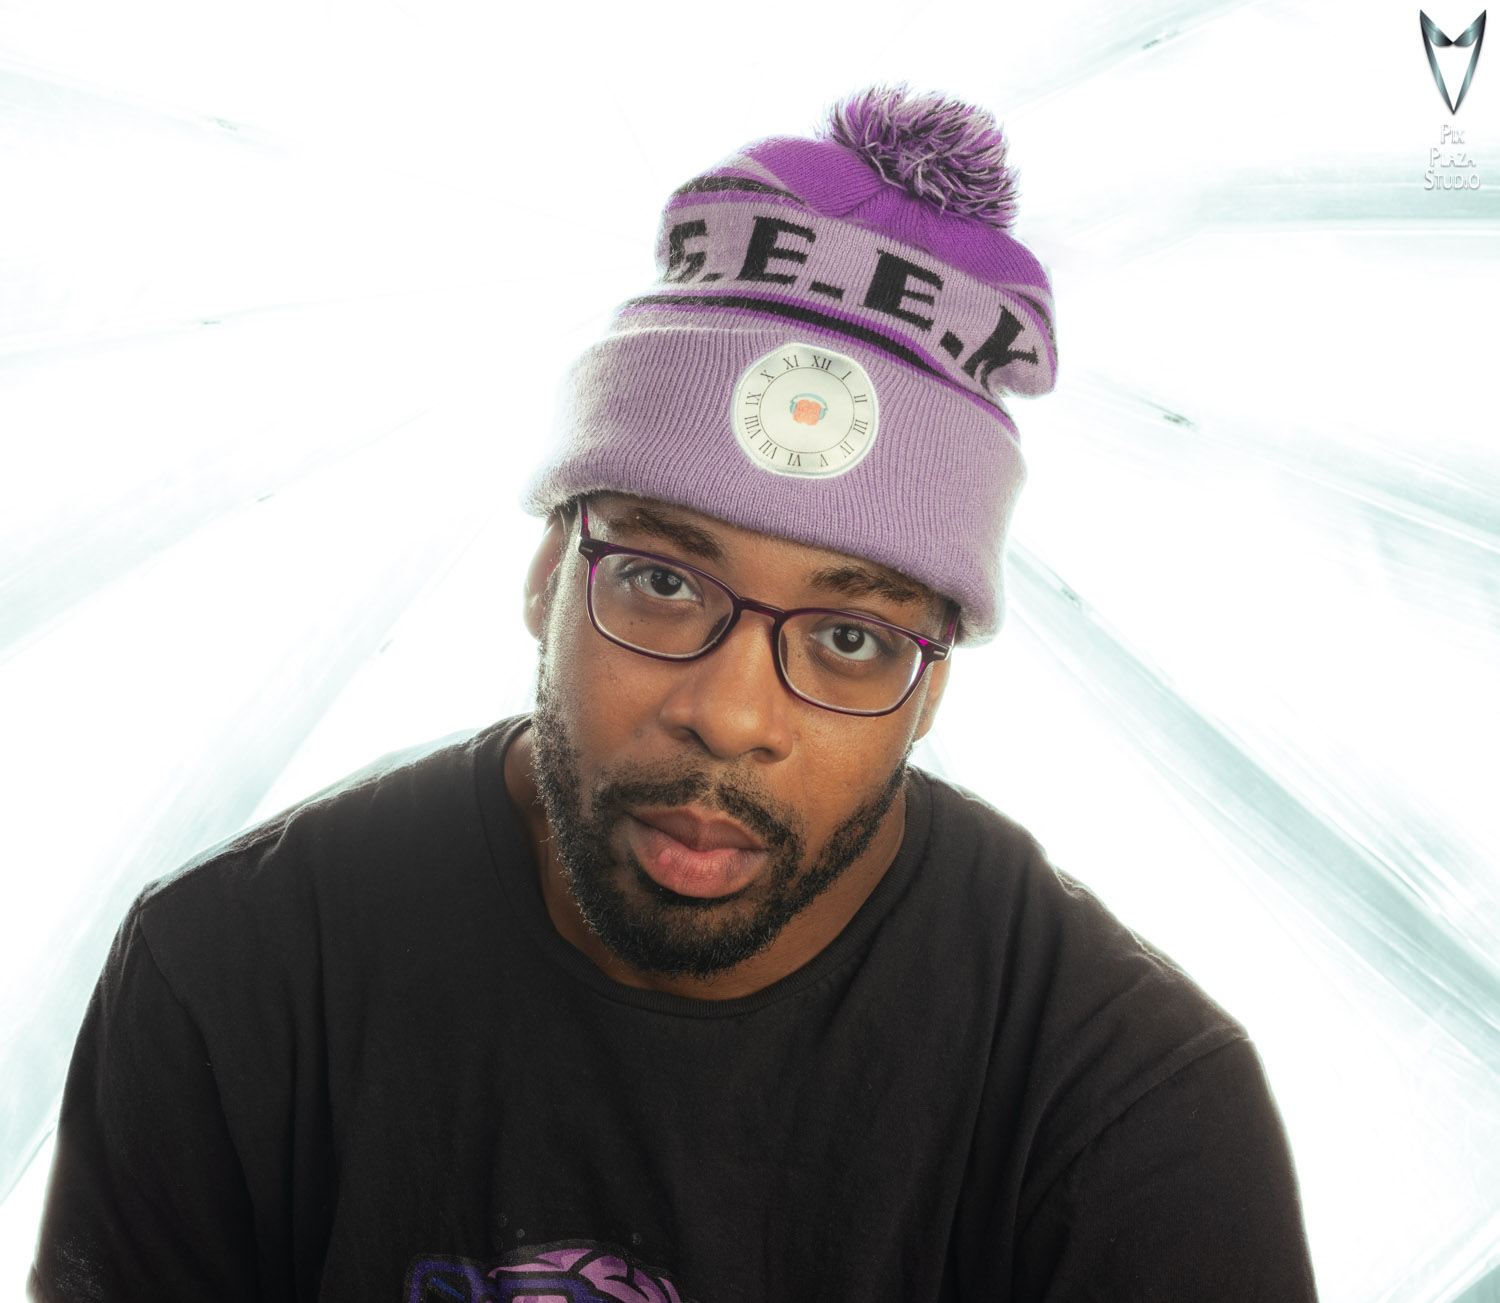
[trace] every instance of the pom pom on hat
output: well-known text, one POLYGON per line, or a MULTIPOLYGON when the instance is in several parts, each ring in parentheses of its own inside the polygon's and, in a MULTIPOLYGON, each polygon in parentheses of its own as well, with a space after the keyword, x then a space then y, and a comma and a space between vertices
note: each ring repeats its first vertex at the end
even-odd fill
POLYGON ((883 178, 944 211, 973 218, 1004 231, 1010 229, 1016 215, 1016 177, 1006 162, 1007 140, 992 114, 982 108, 933 92, 914 93, 903 82, 894 86, 872 86, 835 104, 824 136, 860 155, 883 178))

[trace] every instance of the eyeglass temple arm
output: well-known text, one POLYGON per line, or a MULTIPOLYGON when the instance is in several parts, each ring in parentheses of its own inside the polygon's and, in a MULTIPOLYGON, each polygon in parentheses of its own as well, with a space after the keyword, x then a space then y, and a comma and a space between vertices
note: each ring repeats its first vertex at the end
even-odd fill
POLYGON ((950 615, 947 632, 941 641, 923 640, 921 646, 924 664, 947 659, 951 652, 957 625, 961 613, 958 603, 950 600, 948 604, 950 615))

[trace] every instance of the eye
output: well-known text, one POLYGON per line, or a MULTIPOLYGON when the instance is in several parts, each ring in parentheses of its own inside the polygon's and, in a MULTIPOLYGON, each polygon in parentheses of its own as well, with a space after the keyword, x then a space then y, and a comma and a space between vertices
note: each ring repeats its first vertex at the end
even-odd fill
POLYGON ((817 629, 813 635, 816 641, 842 659, 852 661, 871 661, 887 653, 890 649, 877 630, 867 625, 850 622, 832 622, 817 629))
POLYGON ((624 569, 621 576, 634 590, 644 596, 666 601, 694 600, 698 595, 689 575, 657 562, 641 560, 624 569))

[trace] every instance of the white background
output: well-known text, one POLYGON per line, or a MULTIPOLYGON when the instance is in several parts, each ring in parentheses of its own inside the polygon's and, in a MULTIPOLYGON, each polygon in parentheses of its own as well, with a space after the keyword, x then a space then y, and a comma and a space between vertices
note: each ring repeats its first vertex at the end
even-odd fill
MULTIPOLYGON (((1414 6, 1341 3, 776 6, 536 6, 520 12, 469 3, 190 3, 0 2, 0 803, 0 1286, 19 1294, 38 1216, 55 1101, 79 1017, 115 925, 135 891, 200 848, 385 751, 525 708, 534 653, 518 620, 520 575, 539 528, 516 508, 519 485, 548 442, 557 377, 621 300, 649 284, 656 215, 670 189, 751 138, 812 130, 834 97, 877 79, 947 90, 998 111, 1022 177, 1019 232, 1052 270, 1062 351, 1057 393, 1015 408, 1032 474, 1018 521, 1011 618, 997 644, 962 653, 925 761, 1019 817, 1131 924, 1181 961, 1256 1036, 1293 1137, 1322 1297, 1335 1303, 1452 1299, 1500 1259, 1500 803, 1495 802, 1500 635, 1500 456, 1492 369, 1500 336, 1500 72, 1482 55, 1462 111, 1450 116, 1428 71, 1414 6), (1444 125, 1464 131, 1479 190, 1427 191, 1422 180, 1444 125)), ((1451 36, 1477 13, 1440 3, 1426 11, 1451 36)), ((1455 95, 1470 52, 1445 50, 1439 62, 1455 95)))

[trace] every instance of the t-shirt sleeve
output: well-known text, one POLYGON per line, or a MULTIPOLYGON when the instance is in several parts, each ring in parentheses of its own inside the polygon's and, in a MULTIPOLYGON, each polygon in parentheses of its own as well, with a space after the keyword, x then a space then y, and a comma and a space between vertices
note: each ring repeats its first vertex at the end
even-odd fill
POLYGON ((1022 1234, 1018 1247, 1014 1298, 1032 1303, 1123 1303, 1212 1299, 1220 1303, 1303 1303, 1316 1297, 1291 1154, 1258 1057, 1248 1041, 1238 1039, 1198 1058, 1149 1091, 1099 1133, 1048 1191, 1022 1234))
POLYGON ((60 1112, 55 1151, 29 1293, 39 1303, 90 1300, 243 1300, 257 1296, 255 1240, 250 1202, 240 1165, 226 1125, 205 1040, 157 967, 141 930, 137 905, 125 918, 86 1013, 69 1071, 60 1112))

